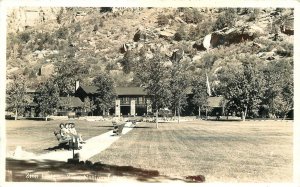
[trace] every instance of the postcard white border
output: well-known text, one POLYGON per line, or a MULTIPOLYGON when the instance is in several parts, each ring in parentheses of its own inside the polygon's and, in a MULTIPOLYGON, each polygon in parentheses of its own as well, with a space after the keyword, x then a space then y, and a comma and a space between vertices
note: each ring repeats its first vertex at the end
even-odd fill
MULTIPOLYGON (((0 135, 1 149, 0 156, 1 162, 0 167, 0 186, 21 186, 25 185, 36 186, 44 185, 43 186, 53 185, 53 183, 23 183, 5 182, 5 122, 4 118, 5 104, 6 60, 6 10, 11 7, 31 6, 36 7, 58 7, 62 6, 67 7, 118 7, 213 7, 217 8, 222 7, 253 7, 257 8, 262 7, 273 7, 294 8, 295 12, 294 27, 295 25, 294 46, 294 103, 294 152, 293 157, 294 165, 294 172, 293 183, 254 183, 257 186, 300 186, 300 126, 298 114, 300 114, 300 98, 298 96, 300 92, 299 83, 300 77, 297 73, 300 69, 300 48, 299 44, 300 40, 300 1, 292 0, 222 0, 142 0, 116 0, 112 1, 106 0, 77 0, 72 1, 54 0, 0 0, 0 48, 0 69, 1 73, 0 80, 2 84, 0 84, 1 95, 0 96, 0 120, 0 135)), ((232 184, 228 183, 206 183, 200 185, 208 186, 249 186, 253 186, 253 183, 237 183, 232 184)), ((113 183, 84 183, 90 186, 104 186, 125 185, 127 184, 113 183)), ((69 186, 71 184, 72 186, 83 185, 83 183, 54 183, 56 184, 69 186)), ((173 184, 166 184, 160 183, 158 184, 136 183, 133 185, 164 185, 175 185, 173 184)), ((200 184, 184 184, 187 185, 198 185, 200 184)))

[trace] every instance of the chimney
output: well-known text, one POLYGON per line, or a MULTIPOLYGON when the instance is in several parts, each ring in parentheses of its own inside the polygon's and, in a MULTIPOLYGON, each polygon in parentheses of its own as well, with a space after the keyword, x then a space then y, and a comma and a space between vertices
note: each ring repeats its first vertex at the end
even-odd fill
POLYGON ((77 80, 75 83, 75 92, 76 92, 80 85, 79 81, 77 80))

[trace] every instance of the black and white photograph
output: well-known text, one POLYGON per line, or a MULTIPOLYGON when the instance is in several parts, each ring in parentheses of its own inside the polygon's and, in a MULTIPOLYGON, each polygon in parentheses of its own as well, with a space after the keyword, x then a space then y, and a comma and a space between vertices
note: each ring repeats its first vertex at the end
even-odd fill
POLYGON ((170 0, 170 6, 150 6, 141 4, 137 6, 112 6, 103 4, 79 6, 75 5, 61 6, 42 4, 5 6, 5 69, 3 73, 5 90, 3 101, 3 135, 1 139, 4 166, 5 183, 31 182, 82 183, 178 183, 182 184, 199 183, 238 183, 292 184, 298 181, 295 172, 295 160, 300 158, 295 153, 295 140, 299 141, 295 134, 295 95, 295 45, 294 32, 296 25, 295 2, 289 6, 274 6, 271 2, 265 6, 221 6, 196 3, 192 6, 182 3, 175 7, 170 0))

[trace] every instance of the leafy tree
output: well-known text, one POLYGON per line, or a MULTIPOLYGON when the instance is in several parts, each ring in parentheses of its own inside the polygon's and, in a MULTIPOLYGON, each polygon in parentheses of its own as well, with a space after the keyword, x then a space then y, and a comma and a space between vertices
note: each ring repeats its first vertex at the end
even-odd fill
POLYGON ((182 63, 180 63, 180 57, 179 59, 175 58, 177 60, 173 61, 173 65, 171 68, 170 87, 172 96, 171 98, 171 102, 173 109, 174 107, 175 115, 177 111, 178 119, 178 124, 180 120, 180 112, 183 106, 187 104, 187 91, 189 84, 189 82, 187 72, 187 66, 186 66, 182 63))
POLYGON ((86 113, 87 111, 88 113, 91 112, 93 116, 93 112, 96 108, 96 107, 93 100, 90 100, 88 97, 84 99, 83 106, 82 106, 86 113))
POLYGON ((52 77, 52 78, 54 82, 60 89, 60 96, 66 96, 71 95, 74 93, 75 89, 75 81, 79 80, 80 81, 82 80, 83 76, 84 75, 88 73, 88 68, 84 65, 72 60, 68 60, 64 62, 57 62, 55 65, 55 72, 52 77))
POLYGON ((127 51, 124 56, 122 60, 121 59, 121 64, 123 68, 123 72, 127 74, 128 74, 134 69, 136 65, 135 60, 135 58, 134 60, 135 56, 134 52, 130 51, 127 51))
POLYGON ((158 128, 158 112, 160 108, 164 108, 170 106, 170 95, 171 97, 170 86, 169 81, 170 79, 168 71, 169 68, 165 66, 163 64, 165 60, 159 51, 155 51, 154 56, 153 58, 149 59, 145 59, 145 63, 140 63, 140 71, 137 71, 137 75, 142 82, 144 82, 144 88, 149 96, 150 96, 151 103, 156 113, 156 128, 158 128))
POLYGON ((258 60, 249 56, 246 56, 240 59, 241 63, 234 65, 229 65, 222 67, 223 71, 219 76, 221 87, 222 92, 225 98, 228 102, 227 104, 231 109, 241 113, 244 121, 248 112, 252 112, 258 108, 264 93, 265 86, 265 82, 261 71, 261 67, 259 65, 258 60))
POLYGON ((7 110, 10 111, 15 112, 15 120, 17 120, 19 113, 22 113, 23 109, 24 111, 25 106, 28 102, 28 98, 26 95, 26 89, 27 85, 24 76, 20 75, 13 75, 12 77, 12 81, 7 85, 6 94, 6 98, 7 110))
POLYGON ((93 80, 93 84, 98 87, 97 94, 95 100, 95 104, 98 109, 102 110, 103 114, 104 115, 105 115, 105 111, 109 110, 113 105, 114 104, 113 102, 116 94, 114 88, 114 84, 113 80, 109 75, 104 72, 100 72, 93 80))
POLYGON ((207 90, 206 82, 206 78, 204 74, 204 73, 201 74, 194 77, 191 83, 192 87, 192 91, 193 95, 192 102, 194 105, 198 106, 198 115, 200 118, 201 112, 201 108, 206 107, 208 103, 207 101, 208 97, 207 90))
POLYGON ((280 115, 284 114, 284 115, 289 111, 285 111, 289 108, 291 110, 293 106, 293 68, 291 64, 285 61, 281 60, 279 61, 275 61, 269 62, 264 70, 264 74, 266 82, 266 90, 264 94, 263 104, 267 105, 269 110, 270 116, 276 115, 276 114, 280 115))
POLYGON ((284 86, 281 95, 282 95, 281 99, 278 99, 277 102, 279 105, 279 107, 275 107, 281 109, 280 113, 283 118, 286 118, 287 113, 291 110, 292 110, 294 106, 294 101, 293 99, 294 93, 293 89, 294 87, 292 79, 293 81, 292 77, 284 86))
POLYGON ((52 81, 50 80, 45 81, 47 82, 40 83, 36 91, 36 93, 34 97, 34 101, 37 103, 37 107, 36 108, 38 113, 46 118, 45 120, 47 121, 47 116, 53 114, 57 108, 58 104, 59 93, 59 89, 57 85, 52 81))

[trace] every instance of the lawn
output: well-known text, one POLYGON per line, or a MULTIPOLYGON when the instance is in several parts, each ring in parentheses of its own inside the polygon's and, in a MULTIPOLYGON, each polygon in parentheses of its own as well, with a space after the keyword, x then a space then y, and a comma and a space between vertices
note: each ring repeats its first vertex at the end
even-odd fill
POLYGON ((48 148, 54 147, 58 145, 58 141, 54 135, 54 130, 59 130, 59 124, 69 122, 75 122, 77 132, 81 134, 85 140, 95 136, 99 135, 108 131, 112 129, 111 122, 106 121, 96 122, 92 122, 80 120, 74 121, 70 120, 70 121, 65 120, 45 121, 21 120, 16 121, 12 120, 6 120, 6 145, 7 153, 11 152, 15 150, 17 146, 21 146, 23 150, 37 154, 40 154, 49 152, 48 148))
POLYGON ((293 168, 293 130, 292 121, 257 121, 235 122, 197 121, 192 122, 170 123, 162 123, 157 130, 154 123, 141 123, 137 125, 135 129, 123 136, 109 148, 90 159, 91 161, 122 166, 131 166, 148 170, 157 170, 160 175, 165 175, 170 177, 183 178, 187 176, 200 175, 204 175, 207 182, 292 182, 293 168))
MULTIPOLYGON (((82 170, 81 166, 75 167, 66 165, 58 162, 42 163, 37 162, 31 167, 21 167, 17 160, 7 160, 8 168, 14 172, 13 179, 17 181, 18 177, 24 178, 24 172, 30 171, 41 172, 51 169, 63 177, 66 170, 81 176, 81 172, 95 173, 99 176, 120 176, 125 179, 132 177, 136 180, 147 181, 160 181, 177 179, 185 181, 186 177, 203 175, 206 182, 292 182, 293 168, 293 121, 252 121, 240 122, 197 121, 174 123, 161 123, 157 130, 154 123, 138 123, 134 129, 123 135, 107 149, 89 159, 92 163, 101 162, 101 167, 90 171, 82 170), (155 177, 147 177, 148 173, 155 173, 155 177), (53 166, 58 165, 56 170, 53 166), (74 170, 68 169, 70 166, 74 170)), ((6 121, 7 152, 13 151, 18 146, 22 146, 23 150, 37 154, 49 152, 45 149, 57 146, 57 141, 53 134, 59 123, 68 121, 27 121, 6 121)), ((85 139, 102 134, 112 129, 111 122, 92 122, 75 120, 77 131, 81 133, 85 139)), ((96 181, 112 180, 108 177, 101 177, 96 181)), ((21 164, 25 166, 27 161, 21 164)))

